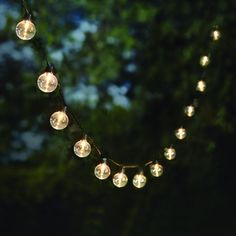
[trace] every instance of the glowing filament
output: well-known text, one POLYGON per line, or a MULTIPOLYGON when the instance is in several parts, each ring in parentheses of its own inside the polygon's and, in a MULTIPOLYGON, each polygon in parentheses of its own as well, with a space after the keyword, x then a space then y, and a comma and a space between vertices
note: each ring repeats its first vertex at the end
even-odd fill
POLYGON ((206 88, 206 85, 205 81, 201 80, 199 81, 198 82, 196 88, 196 90, 200 92, 204 92, 206 88))
POLYGON ((208 56, 203 56, 200 58, 200 62, 201 66, 206 67, 209 63, 210 61, 208 56))
POLYGON ((113 178, 113 183, 116 187, 121 188, 121 187, 125 187, 128 182, 128 178, 124 172, 125 171, 121 171, 121 172, 116 173, 113 178))
POLYGON ((214 41, 216 41, 220 39, 221 35, 220 31, 216 30, 213 30, 211 35, 214 41))
POLYGON ((105 180, 106 179, 110 176, 111 172, 110 167, 107 165, 105 159, 103 163, 101 163, 95 167, 94 173, 97 178, 101 180, 105 180))
POLYGON ((82 158, 86 157, 90 154, 91 150, 91 146, 87 141, 86 139, 82 139, 75 143, 74 148, 74 152, 78 157, 82 158))
POLYGON ((150 165, 150 170, 151 174, 155 177, 160 177, 163 173, 163 166, 157 163, 157 162, 155 163, 150 165))
POLYGON ((164 151, 164 155, 167 160, 173 160, 176 156, 176 152, 174 148, 170 147, 171 148, 165 148, 164 151))
POLYGON ((141 188, 145 186, 147 181, 147 179, 141 171, 140 173, 135 175, 133 178, 133 185, 137 188, 141 188))
POLYGON ((181 127, 182 128, 177 129, 175 132, 176 137, 181 140, 185 138, 186 136, 186 130, 185 129, 181 127))
POLYGON ((69 119, 67 115, 64 111, 58 111, 54 113, 53 113, 50 118, 50 123, 53 128, 57 130, 61 130, 67 127, 69 122, 69 119))
POLYGON ((23 20, 17 24, 16 29, 16 33, 19 38, 23 40, 28 40, 32 39, 35 35, 36 34, 36 30, 35 25, 31 22, 33 21, 27 20, 23 20))
POLYGON ((58 83, 57 77, 51 72, 46 72, 42 74, 38 77, 37 84, 39 88, 42 92, 49 93, 53 92, 57 87, 58 83))
POLYGON ((195 110, 194 106, 190 105, 188 106, 186 106, 184 110, 185 114, 189 117, 192 117, 194 115, 195 111, 195 110))

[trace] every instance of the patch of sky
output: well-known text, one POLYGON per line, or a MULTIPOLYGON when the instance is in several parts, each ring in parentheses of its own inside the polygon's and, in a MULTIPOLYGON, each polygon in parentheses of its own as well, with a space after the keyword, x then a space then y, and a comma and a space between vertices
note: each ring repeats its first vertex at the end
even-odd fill
POLYGON ((21 61, 22 59, 27 60, 32 60, 32 59, 34 56, 32 48, 31 48, 28 46, 24 46, 19 49, 20 48, 16 48, 16 43, 13 41, 8 41, 1 44, 0 45, 0 62, 2 62, 3 61, 5 56, 11 57, 13 59, 17 61, 21 61))
MULTIPOLYGON (((9 16, 14 19, 18 19, 19 17, 19 12, 11 5, 10 5, 8 1, 5 1, 1 0, 0 3, 0 30, 3 30, 6 26, 7 15, 8 16, 9 16)), ((14 26, 15 28, 15 25, 14 26)))
POLYGON ((57 63, 61 63, 64 57, 64 53, 66 55, 68 55, 73 51, 79 52, 82 47, 84 42, 86 38, 86 33, 96 33, 98 28, 96 23, 90 23, 90 22, 86 20, 82 20, 74 30, 69 33, 67 37, 65 37, 62 43, 63 43, 63 45, 61 49, 53 51, 51 51, 50 55, 53 60, 57 61, 57 63))
POLYGON ((99 99, 99 95, 96 86, 90 85, 86 85, 82 83, 78 83, 75 87, 68 87, 64 89, 65 96, 68 103, 73 102, 79 102, 88 106, 92 109, 94 109, 96 106, 99 99))
POLYGON ((137 65, 133 63, 129 63, 128 66, 127 64, 125 70, 131 73, 133 73, 137 71, 137 65))
MULTIPOLYGON (((119 86, 113 84, 108 87, 107 92, 112 98, 112 101, 113 105, 118 106, 119 106, 125 109, 129 109, 131 104, 130 100, 129 99, 126 95, 130 87, 125 85, 119 86)), ((109 109, 110 109, 113 107, 108 104, 105 107, 109 109)))
POLYGON ((41 149, 42 147, 43 142, 45 139, 45 135, 41 133, 33 131, 20 132, 16 132, 16 131, 12 133, 13 138, 12 145, 13 150, 10 152, 8 157, 6 158, 9 160, 20 161, 24 161, 34 152, 41 149))

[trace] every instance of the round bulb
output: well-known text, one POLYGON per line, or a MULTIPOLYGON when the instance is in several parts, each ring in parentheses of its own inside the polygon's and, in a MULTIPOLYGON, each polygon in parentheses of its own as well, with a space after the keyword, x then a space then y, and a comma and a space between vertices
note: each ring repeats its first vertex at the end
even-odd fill
POLYGON ((82 139, 75 143, 74 148, 74 152, 78 157, 82 158, 86 157, 90 154, 91 150, 91 146, 87 141, 86 139, 82 139))
POLYGON ((51 72, 46 72, 42 74, 38 77, 37 84, 39 88, 42 92, 49 93, 53 92, 57 87, 58 83, 57 77, 51 72))
POLYGON ((194 106, 190 105, 188 106, 186 106, 184 110, 185 114, 189 117, 192 117, 194 115, 195 111, 195 110, 194 106))
POLYGON ((218 30, 213 30, 211 35, 214 41, 216 41, 220 39, 221 35, 220 31, 218 30))
POLYGON ((206 88, 206 85, 205 81, 201 80, 199 81, 198 82, 196 88, 196 90, 200 92, 204 92, 206 88))
POLYGON ((132 180, 134 186, 137 188, 141 188, 145 186, 147 181, 146 175, 145 177, 143 173, 138 173, 140 174, 136 174, 133 178, 133 182, 132 180))
POLYGON ((111 172, 110 167, 105 163, 107 162, 105 162, 98 164, 95 168, 94 173, 97 178, 101 180, 105 180, 106 179, 110 176, 111 172))
POLYGON ((27 19, 28 20, 23 20, 17 24, 16 29, 16 34, 20 39, 24 40, 28 40, 32 39, 35 35, 36 34, 36 30, 35 26, 32 21, 27 19))
POLYGON ((152 164, 150 166, 150 170, 151 174, 155 177, 160 177, 163 173, 163 166, 157 163, 152 164))
POLYGON ((67 115, 64 111, 56 111, 58 112, 54 112, 51 116, 50 119, 50 123, 53 128, 57 130, 61 130, 67 127, 69 122, 69 119, 67 115))
POLYGON ((186 136, 186 130, 184 128, 180 128, 176 130, 175 133, 176 137, 181 140, 185 138, 186 136))
POLYGON ((208 56, 203 56, 200 58, 200 62, 201 66, 205 67, 206 66, 208 65, 210 61, 208 56))
POLYGON ((126 174, 123 172, 118 172, 120 173, 116 173, 113 177, 113 183, 116 187, 120 188, 125 187, 128 182, 128 178, 126 174))
POLYGON ((164 151, 164 155, 167 160, 173 160, 176 156, 176 152, 174 148, 170 147, 171 148, 165 148, 164 151))

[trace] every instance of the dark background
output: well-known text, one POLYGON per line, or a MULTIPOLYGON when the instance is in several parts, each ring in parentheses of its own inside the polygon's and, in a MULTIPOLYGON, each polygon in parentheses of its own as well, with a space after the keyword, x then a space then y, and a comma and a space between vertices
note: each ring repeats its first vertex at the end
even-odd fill
MULTIPOLYGON (((117 235, 121 236, 146 235, 236 235, 235 216, 235 128, 235 55, 236 51, 235 34, 235 15, 236 5, 234 0, 198 1, 132 1, 118 0, 82 1, 77 0, 59 1, 45 0, 28 2, 29 8, 33 13, 38 36, 29 42, 19 40, 15 34, 15 25, 21 20, 23 12, 19 1, 6 1, 0 0, 0 190, 0 235, 117 235), (119 162, 132 164, 141 163, 158 158, 165 169, 164 175, 157 179, 150 176, 149 169, 144 169, 148 182, 144 189, 137 190, 132 185, 132 180, 135 170, 128 171, 129 183, 125 188, 119 189, 112 185, 112 180, 100 181, 93 174, 94 167, 98 164, 99 158, 94 151, 89 157, 82 160, 77 159, 72 151, 73 144, 81 136, 73 121, 65 131, 56 131, 51 128, 48 121, 51 113, 60 108, 57 92, 48 96, 38 90, 36 80, 45 67, 44 50, 47 50, 49 58, 56 66, 66 99, 88 134, 92 136, 105 155, 119 162), (212 46, 213 51, 210 64, 206 73, 207 91, 198 98, 199 106, 194 117, 188 120, 184 115, 182 108, 190 103, 195 96, 195 85, 203 73, 199 63, 200 56, 207 53, 212 46), (163 148, 171 144, 176 148, 177 158, 171 162, 163 159, 163 148), (182 125, 187 128, 187 138, 183 141, 176 140, 173 130, 182 125), (212 44, 210 33, 214 25, 218 25, 222 35, 219 42, 212 44)), ((110 164, 113 175, 117 170, 114 165, 110 164)))

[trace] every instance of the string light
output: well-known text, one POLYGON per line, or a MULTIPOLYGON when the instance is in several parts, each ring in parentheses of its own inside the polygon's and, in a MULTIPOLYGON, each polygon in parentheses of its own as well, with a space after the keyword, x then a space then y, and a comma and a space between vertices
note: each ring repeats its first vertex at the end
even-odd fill
POLYGON ((124 169, 121 170, 123 171, 116 173, 113 177, 113 183, 116 187, 121 188, 126 186, 128 182, 128 178, 126 174, 124 173, 124 169))
POLYGON ((216 30, 213 30, 211 35, 214 41, 216 41, 220 39, 221 35, 220 31, 215 29, 216 30))
POLYGON ((185 129, 181 127, 182 128, 177 129, 175 132, 176 137, 181 140, 185 138, 186 136, 186 129, 185 129))
POLYGON ((205 92, 206 86, 206 82, 202 80, 201 80, 197 82, 196 90, 200 92, 205 92))
POLYGON ((33 22, 29 19, 25 19, 21 21, 17 24, 16 29, 16 35, 22 40, 30 40, 35 36, 36 32, 36 28, 33 22))
POLYGON ((69 120, 69 119, 66 113, 64 112, 66 111, 58 111, 56 112, 55 112, 51 115, 50 119, 50 123, 52 127, 53 128, 57 130, 62 130, 68 126, 69 120))
POLYGON ((133 181, 132 181, 134 186, 137 188, 142 188, 146 185, 147 179, 145 175, 144 176, 143 171, 141 171, 133 177, 133 181))
MULTIPOLYGON (((39 88, 42 92, 49 93, 55 91, 58 85, 58 80, 56 76, 55 68, 51 64, 47 63, 47 67, 43 74, 38 77, 37 84, 39 88)), ((36 32, 36 28, 34 24, 31 20, 31 16, 28 11, 24 0, 22 0, 23 5, 25 12, 25 16, 23 20, 17 24, 16 29, 16 33, 19 38, 23 40, 30 40, 35 36, 36 32)), ((85 138, 78 141, 74 144, 74 151, 75 155, 81 158, 87 157, 91 152, 91 145, 93 145, 95 151, 101 156, 101 152, 94 142, 92 138, 88 137, 89 143, 87 140, 87 135, 85 138)), ((111 159, 108 160, 115 165, 122 168, 122 170, 114 175, 112 180, 114 185, 119 188, 126 186, 128 182, 128 178, 124 170, 130 168, 136 168, 140 165, 123 165, 111 159)), ((65 110, 63 111, 58 111, 53 113, 50 118, 50 123, 53 128, 57 130, 61 130, 67 127, 69 123, 69 119, 67 115, 65 110)), ((111 170, 107 163, 107 159, 104 158, 102 163, 99 164, 95 167, 94 172, 95 175, 98 179, 103 180, 107 179, 111 175, 111 170)), ((155 177, 160 177, 163 173, 163 166, 156 162, 150 161, 144 164, 144 168, 149 167, 151 174, 155 177)), ((141 188, 146 185, 147 179, 142 170, 134 176, 132 181, 133 185, 137 188, 141 188)), ((164 157, 168 160, 173 160, 176 156, 176 151, 172 146, 164 149, 164 157)), ((182 127, 174 131, 175 135, 178 139, 183 140, 186 136, 186 130, 182 127)), ((184 108, 184 112, 188 117, 192 117, 195 113, 195 108, 192 104, 184 108)), ((204 92, 206 88, 206 83, 202 80, 197 82, 196 90, 200 92, 204 92)), ((210 62, 209 56, 204 55, 200 59, 200 65, 204 67, 208 66, 210 62)), ((221 37, 221 33, 215 28, 211 33, 212 41, 217 41, 221 37)), ((80 129, 82 133, 84 133, 78 121, 73 114, 74 113, 69 112, 71 116, 74 120, 80 129)), ((60 87, 59 92, 63 105, 65 105, 65 100, 60 87)))
POLYGON ((88 156, 91 152, 91 146, 89 142, 85 139, 82 139, 75 143, 74 148, 74 152, 78 157, 83 158, 88 156))
POLYGON ((188 105, 190 106, 186 106, 184 109, 185 114, 189 117, 192 117, 194 115, 195 111, 195 109, 193 105, 188 105))
POLYGON ((103 161, 103 163, 98 164, 95 168, 94 173, 97 178, 101 180, 105 180, 106 179, 110 176, 111 172, 110 168, 107 164, 106 161, 107 163, 107 159, 104 158, 103 161))
POLYGON ((152 175, 152 176, 156 177, 160 177, 163 173, 163 166, 161 165, 157 162, 156 162, 150 165, 150 172, 152 175))
POLYGON ((37 82, 37 84, 40 90, 45 93, 50 93, 54 91, 57 87, 58 83, 57 77, 51 72, 45 72, 39 76, 37 82))
POLYGON ((165 148, 164 151, 164 155, 167 160, 173 160, 176 156, 176 152, 174 148, 170 147, 171 148, 165 148))
POLYGON ((205 66, 209 65, 210 61, 208 56, 202 56, 200 59, 200 65, 204 67, 207 67, 205 66))

